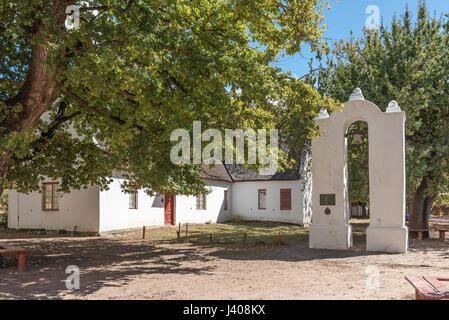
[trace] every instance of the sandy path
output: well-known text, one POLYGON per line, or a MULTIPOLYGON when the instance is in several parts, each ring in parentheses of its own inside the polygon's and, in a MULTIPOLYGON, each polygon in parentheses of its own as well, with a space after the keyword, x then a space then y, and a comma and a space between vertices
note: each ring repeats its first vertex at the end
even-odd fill
POLYGON ((25 246, 33 250, 27 262, 28 270, 19 274, 15 269, 13 260, 8 262, 8 267, 0 269, 0 298, 37 299, 59 298, 94 299, 410 299, 414 297, 413 289, 404 279, 404 274, 417 274, 449 276, 449 240, 444 243, 434 240, 420 242, 414 241, 408 254, 372 254, 359 249, 348 251, 313 250, 303 243, 275 248, 259 248, 236 252, 222 249, 201 247, 185 244, 152 244, 148 242, 100 237, 76 238, 51 237, 47 238, 24 238, 0 240, 0 245, 25 246), (69 265, 77 265, 80 270, 80 290, 67 290, 64 281, 68 275, 64 269, 69 265), (375 266, 379 272, 379 287, 367 288, 370 266, 375 266))

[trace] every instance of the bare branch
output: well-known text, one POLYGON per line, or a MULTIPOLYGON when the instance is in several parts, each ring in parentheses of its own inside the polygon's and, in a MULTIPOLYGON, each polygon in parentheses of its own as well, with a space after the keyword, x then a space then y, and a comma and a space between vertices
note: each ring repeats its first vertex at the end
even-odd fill
POLYGON ((54 120, 50 123, 47 131, 45 132, 44 133, 41 129, 41 136, 43 136, 49 138, 53 137, 59 127, 64 123, 72 119, 81 114, 81 112, 79 111, 73 113, 67 116, 66 117, 65 113, 67 106, 67 104, 63 101, 61 101, 59 105, 58 111, 56 116, 54 120))

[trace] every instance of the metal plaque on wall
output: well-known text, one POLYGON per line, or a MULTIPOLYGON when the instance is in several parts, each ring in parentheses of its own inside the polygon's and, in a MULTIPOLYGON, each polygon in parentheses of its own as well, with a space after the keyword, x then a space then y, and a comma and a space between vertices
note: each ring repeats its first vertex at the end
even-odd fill
POLYGON ((336 200, 335 195, 336 194, 320 194, 320 205, 322 206, 326 206, 335 205, 336 200))

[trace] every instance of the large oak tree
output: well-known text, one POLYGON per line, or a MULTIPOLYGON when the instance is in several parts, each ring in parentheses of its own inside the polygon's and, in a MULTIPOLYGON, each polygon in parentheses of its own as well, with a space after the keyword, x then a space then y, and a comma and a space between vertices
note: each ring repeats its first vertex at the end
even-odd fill
POLYGON ((117 170, 136 182, 133 187, 144 187, 159 192, 168 191, 182 193, 200 192, 202 185, 196 179, 199 168, 193 165, 176 166, 170 162, 170 133, 177 128, 191 129, 193 120, 201 120, 204 128, 272 128, 281 124, 285 136, 294 135, 292 150, 299 150, 315 130, 313 119, 320 108, 332 108, 330 99, 322 99, 316 90, 272 65, 280 55, 299 52, 302 44, 308 43, 316 53, 325 49, 320 40, 323 29, 323 9, 328 3, 318 0, 189 0, 92 0, 86 1, 64 0, 0 0, 0 195, 3 188, 15 188, 22 191, 36 190, 43 176, 60 179, 63 191, 92 184, 106 185, 108 176, 117 170), (67 8, 76 4, 80 11, 79 27, 68 30, 65 25, 67 8))

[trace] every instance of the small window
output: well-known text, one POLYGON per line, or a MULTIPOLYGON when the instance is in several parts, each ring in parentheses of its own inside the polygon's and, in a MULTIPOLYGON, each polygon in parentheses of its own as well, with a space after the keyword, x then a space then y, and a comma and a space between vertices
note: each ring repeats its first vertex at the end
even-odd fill
MULTIPOLYGON (((138 207, 138 192, 137 190, 129 194, 129 209, 137 209, 138 207)), ((136 181, 131 181, 129 182, 131 185, 135 185, 136 183, 136 181)))
POLYGON ((291 189, 281 189, 280 192, 280 210, 291 210, 291 189))
POLYGON ((224 190, 224 210, 228 210, 228 198, 227 200, 228 195, 227 197, 228 190, 224 190))
POLYGON ((206 210, 206 194, 202 194, 202 195, 197 196, 196 201, 196 209, 199 210, 206 210))
POLYGON ((134 192, 130 194, 129 195, 129 209, 137 209, 138 197, 138 192, 134 192))
POLYGON ((59 182, 44 182, 42 186, 43 191, 42 204, 42 209, 45 210, 58 210, 58 193, 57 191, 59 182))
POLYGON ((266 189, 259 189, 258 192, 258 209, 262 210, 265 209, 266 209, 266 189))

